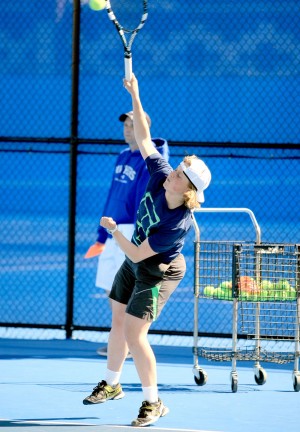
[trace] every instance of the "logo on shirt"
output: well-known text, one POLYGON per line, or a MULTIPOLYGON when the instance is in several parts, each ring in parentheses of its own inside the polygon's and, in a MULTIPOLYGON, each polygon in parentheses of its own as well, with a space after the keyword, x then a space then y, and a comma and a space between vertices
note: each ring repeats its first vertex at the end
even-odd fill
POLYGON ((131 166, 127 165, 118 165, 116 168, 115 173, 121 177, 118 178, 122 181, 126 179, 126 176, 129 180, 133 181, 135 179, 136 173, 136 172, 131 166))
POLYGON ((146 193, 141 201, 140 206, 138 212, 138 218, 136 224, 136 229, 135 233, 134 238, 137 244, 141 244, 144 239, 149 236, 150 229, 161 221, 156 211, 155 206, 150 192, 146 192, 146 193))

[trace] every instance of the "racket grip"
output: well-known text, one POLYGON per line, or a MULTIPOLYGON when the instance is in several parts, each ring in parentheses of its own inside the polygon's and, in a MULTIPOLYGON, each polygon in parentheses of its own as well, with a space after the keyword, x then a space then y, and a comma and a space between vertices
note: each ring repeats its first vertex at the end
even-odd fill
POLYGON ((132 57, 126 57, 124 58, 125 68, 125 77, 127 81, 130 81, 132 77, 132 57))

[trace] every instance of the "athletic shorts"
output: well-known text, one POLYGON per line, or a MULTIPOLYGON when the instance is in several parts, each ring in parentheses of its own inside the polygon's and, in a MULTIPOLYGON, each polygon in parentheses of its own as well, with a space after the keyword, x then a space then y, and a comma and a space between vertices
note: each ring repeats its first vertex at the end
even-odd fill
POLYGON ((157 256, 151 257, 138 263, 134 263, 127 257, 115 277, 110 295, 110 298, 120 303, 127 305, 126 312, 131 315, 151 322, 157 319, 167 301, 178 285, 184 276, 186 269, 186 265, 184 257, 181 253, 170 264, 165 264, 157 262, 157 256))

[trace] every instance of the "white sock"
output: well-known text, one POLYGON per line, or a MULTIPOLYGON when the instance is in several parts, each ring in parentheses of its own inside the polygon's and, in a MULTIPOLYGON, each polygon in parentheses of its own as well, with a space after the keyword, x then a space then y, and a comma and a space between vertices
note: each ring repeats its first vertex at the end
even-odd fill
POLYGON ((106 381, 108 385, 113 386, 117 385, 120 381, 121 372, 117 372, 106 369, 106 376, 105 381, 106 381))
POLYGON ((157 386, 152 386, 148 387, 142 387, 143 394, 144 400, 149 401, 147 402, 153 403, 158 402, 158 391, 157 386))

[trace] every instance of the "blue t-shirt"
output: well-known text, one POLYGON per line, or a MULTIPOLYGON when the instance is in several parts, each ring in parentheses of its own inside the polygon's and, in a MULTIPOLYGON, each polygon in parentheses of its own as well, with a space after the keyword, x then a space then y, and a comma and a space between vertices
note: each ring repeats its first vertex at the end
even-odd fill
POLYGON ((185 238, 192 224, 191 212, 186 206, 182 205, 174 209, 169 209, 167 203, 165 196, 165 191, 163 184, 172 169, 168 162, 158 154, 153 154, 146 159, 146 163, 149 171, 150 177, 145 193, 142 199, 138 210, 135 230, 132 239, 133 244, 139 245, 147 238, 152 249, 158 253, 158 258, 163 263, 170 263, 181 251, 183 247, 185 238))
MULTIPOLYGON (((132 151, 128 148, 120 153, 117 159, 111 184, 103 210, 102 215, 111 217, 115 220, 117 224, 134 224, 136 220, 136 216, 139 205, 144 193, 150 177, 146 164, 139 150, 132 151)), ((168 142, 162 138, 152 138, 152 142, 165 159, 168 160, 169 154, 168 142)), ((98 230, 97 242, 105 243, 108 236, 112 237, 107 233, 106 229, 99 225, 98 230)))

